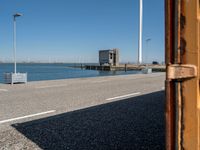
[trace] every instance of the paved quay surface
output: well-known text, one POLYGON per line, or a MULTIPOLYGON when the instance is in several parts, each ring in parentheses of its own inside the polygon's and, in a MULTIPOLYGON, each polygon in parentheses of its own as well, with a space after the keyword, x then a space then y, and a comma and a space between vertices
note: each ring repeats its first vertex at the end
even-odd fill
POLYGON ((26 84, 10 85, 0 84, 0 149, 89 149, 164 149, 164 73, 154 73, 156 74, 126 75, 122 76, 104 77, 73 79, 48 81, 32 82, 26 84))

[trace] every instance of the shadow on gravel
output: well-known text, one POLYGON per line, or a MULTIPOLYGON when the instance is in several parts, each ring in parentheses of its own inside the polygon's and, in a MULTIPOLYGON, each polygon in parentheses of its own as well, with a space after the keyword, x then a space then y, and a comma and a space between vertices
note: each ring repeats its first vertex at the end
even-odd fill
POLYGON ((66 113, 25 123, 12 125, 18 131, 35 143, 42 149, 53 150, 64 150, 68 149, 77 150, 94 150, 99 149, 103 150, 112 149, 117 149, 121 150, 126 149, 131 149, 138 150, 143 149, 154 150, 158 149, 163 150, 165 146, 165 135, 164 112, 164 91, 153 93, 136 97, 101 105, 66 113))

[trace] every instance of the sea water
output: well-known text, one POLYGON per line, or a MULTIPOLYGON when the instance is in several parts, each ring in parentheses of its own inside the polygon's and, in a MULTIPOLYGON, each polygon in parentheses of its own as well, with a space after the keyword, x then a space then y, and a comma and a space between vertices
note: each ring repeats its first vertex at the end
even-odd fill
MULTIPOLYGON (((137 74, 142 72, 138 71, 126 71, 128 72, 122 71, 109 71, 91 70, 87 70, 79 68, 73 67, 76 66, 80 66, 80 64, 59 63, 58 63, 21 63, 17 64, 17 72, 26 73, 28 74, 28 81, 32 81, 51 80, 61 79, 76 78, 94 77, 101 76, 109 76, 118 75, 133 74, 137 74)), ((4 83, 4 79, 3 74, 9 72, 13 72, 14 70, 14 64, 8 63, 0 63, 0 83, 4 83)))

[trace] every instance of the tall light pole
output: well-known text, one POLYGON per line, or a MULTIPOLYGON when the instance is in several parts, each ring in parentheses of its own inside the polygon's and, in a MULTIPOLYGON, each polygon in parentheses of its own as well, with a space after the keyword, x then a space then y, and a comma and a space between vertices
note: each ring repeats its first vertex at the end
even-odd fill
POLYGON ((142 62, 142 28, 143 24, 142 26, 143 22, 143 0, 140 0, 140 4, 139 17, 139 37, 138 46, 139 44, 138 48, 139 46, 138 53, 138 64, 141 64, 142 62))
POLYGON ((4 73, 4 77, 5 83, 13 84, 16 83, 27 83, 27 73, 17 73, 16 68, 16 18, 22 16, 22 14, 18 13, 17 13, 13 15, 14 22, 13 23, 13 29, 14 27, 13 36, 13 45, 14 61, 14 74, 13 72, 9 73, 4 73))
POLYGON ((147 38, 149 39, 146 39, 146 63, 149 63, 147 62, 148 60, 147 61, 148 54, 148 44, 151 40, 151 38, 147 38))
POLYGON ((14 23, 13 28, 14 26, 13 37, 13 43, 14 57, 14 72, 16 75, 16 18, 22 16, 22 14, 18 13, 17 13, 13 15, 14 23))

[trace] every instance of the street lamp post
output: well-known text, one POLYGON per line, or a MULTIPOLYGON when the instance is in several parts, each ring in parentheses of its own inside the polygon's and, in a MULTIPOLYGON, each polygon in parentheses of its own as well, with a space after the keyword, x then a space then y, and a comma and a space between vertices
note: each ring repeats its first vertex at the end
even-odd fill
POLYGON ((14 30, 13 33, 13 45, 14 61, 14 74, 13 72, 9 73, 4 73, 4 77, 5 83, 13 84, 16 83, 27 83, 27 73, 17 73, 16 64, 16 18, 22 16, 22 14, 18 13, 17 13, 13 15, 13 20, 14 18, 13 22, 14 20, 13 25, 14 30))
POLYGON ((148 74, 152 73, 152 69, 153 68, 149 67, 147 58, 148 56, 148 42, 151 41, 151 38, 147 38, 149 39, 146 39, 146 45, 147 43, 146 48, 145 58, 146 56, 145 60, 146 58, 145 62, 146 60, 146 67, 143 69, 142 70, 143 73, 148 74))
POLYGON ((22 14, 18 13, 17 13, 13 15, 14 22, 13 27, 14 28, 13 33, 13 43, 14 57, 14 72, 16 75, 16 18, 22 16, 22 14))
POLYGON ((148 44, 151 40, 151 38, 147 38, 149 39, 146 39, 146 63, 148 63, 148 58, 147 60, 148 56, 148 44))

